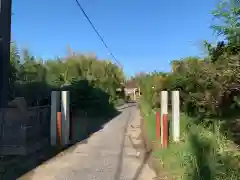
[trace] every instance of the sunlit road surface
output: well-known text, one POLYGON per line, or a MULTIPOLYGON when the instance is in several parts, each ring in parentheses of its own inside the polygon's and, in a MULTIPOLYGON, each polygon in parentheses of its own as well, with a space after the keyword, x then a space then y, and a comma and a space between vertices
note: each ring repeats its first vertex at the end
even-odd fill
MULTIPOLYGON (((136 106, 130 104, 120 109, 122 113, 114 118, 106 124, 105 124, 103 129, 93 134, 87 141, 83 143, 79 143, 69 149, 65 151, 60 155, 50 160, 39 166, 35 169, 26 174, 19 178, 19 180, 95 180, 128 180, 132 179, 130 174, 135 174, 131 172, 131 168, 129 168, 123 172, 122 163, 122 150, 124 146, 125 131, 129 123, 134 118, 136 111, 136 106)), ((131 160, 129 165, 131 167, 131 160)))

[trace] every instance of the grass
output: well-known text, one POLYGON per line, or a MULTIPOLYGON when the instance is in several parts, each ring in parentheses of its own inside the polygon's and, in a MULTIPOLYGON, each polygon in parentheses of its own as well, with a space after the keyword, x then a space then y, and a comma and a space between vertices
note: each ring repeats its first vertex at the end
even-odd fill
MULTIPOLYGON (((215 126, 214 131, 208 129, 201 125, 197 125, 193 123, 193 119, 189 117, 182 113, 180 117, 181 123, 181 138, 180 142, 176 143, 171 141, 171 115, 169 115, 169 126, 170 142, 168 148, 164 149, 153 149, 153 156, 159 160, 159 164, 163 162, 163 168, 160 172, 166 172, 169 179, 184 180, 236 180, 240 179, 240 154, 238 149, 234 143, 223 136, 220 132, 220 126, 217 124, 213 125, 215 126)), ((153 141, 155 140, 155 111, 151 109, 145 104, 141 102, 141 109, 143 117, 147 126, 148 135, 150 140, 153 141)))

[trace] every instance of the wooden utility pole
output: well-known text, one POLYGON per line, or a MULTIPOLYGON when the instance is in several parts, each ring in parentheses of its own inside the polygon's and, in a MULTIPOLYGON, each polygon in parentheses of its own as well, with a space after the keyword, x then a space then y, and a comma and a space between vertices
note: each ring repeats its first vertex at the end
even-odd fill
POLYGON ((0 0, 0 108, 6 108, 8 100, 8 95, 9 75, 10 55, 10 51, 11 33, 11 17, 12 13, 11 9, 12 4, 12 0, 0 0))

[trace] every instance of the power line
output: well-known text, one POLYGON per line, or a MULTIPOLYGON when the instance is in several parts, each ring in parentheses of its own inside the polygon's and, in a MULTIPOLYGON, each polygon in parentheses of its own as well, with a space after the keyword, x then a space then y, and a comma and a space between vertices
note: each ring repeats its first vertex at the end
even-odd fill
POLYGON ((108 51, 109 53, 112 57, 120 66, 122 69, 122 66, 120 62, 118 61, 111 51, 109 47, 106 43, 103 38, 99 33, 94 25, 91 21, 87 14, 86 13, 78 0, 75 0, 78 6, 82 12, 85 17, 88 21, 95 32, 98 36, 99 38, 102 42, 105 47, 108 51))

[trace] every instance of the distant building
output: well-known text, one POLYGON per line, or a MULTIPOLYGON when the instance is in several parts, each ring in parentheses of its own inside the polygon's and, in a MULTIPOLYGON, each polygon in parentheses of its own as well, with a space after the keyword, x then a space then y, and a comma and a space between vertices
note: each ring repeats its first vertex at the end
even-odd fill
POLYGON ((130 97, 131 100, 136 100, 138 96, 139 98, 140 94, 140 91, 135 81, 134 80, 130 80, 126 82, 124 90, 125 91, 125 95, 130 97))

